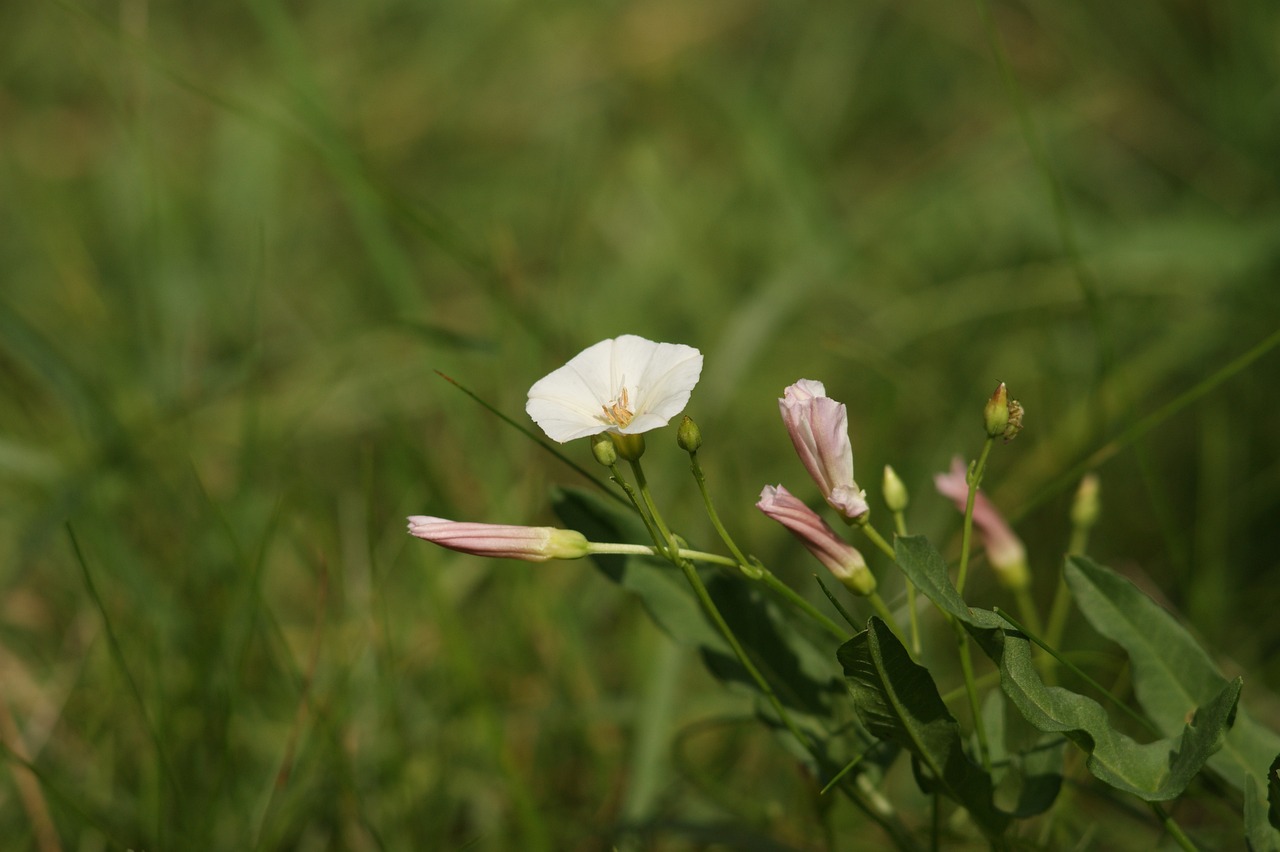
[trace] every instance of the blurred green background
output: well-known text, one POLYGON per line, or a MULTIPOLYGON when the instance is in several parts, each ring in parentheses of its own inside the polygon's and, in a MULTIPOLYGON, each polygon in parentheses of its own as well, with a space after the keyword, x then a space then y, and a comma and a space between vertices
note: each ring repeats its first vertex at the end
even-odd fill
MULTIPOLYGON (((986 486, 1029 543, 1038 600, 1047 604, 1066 537, 1069 494, 1085 468, 1100 472, 1104 507, 1092 554, 1159 592, 1246 679, 1245 702, 1274 724, 1279 683, 1280 357, 1271 349, 1280 319, 1280 8, 1274 2, 789 2, 708 0, 160 4, 68 2, 0 5, 0 728, 8 755, 0 782, 0 835, 8 848, 39 848, 42 809, 66 849, 345 849, 858 848, 866 826, 817 794, 751 714, 586 563, 492 563, 435 549, 404 534, 408 513, 510 523, 550 523, 548 487, 583 480, 434 374, 443 371, 521 422, 527 386, 587 345, 624 332, 701 347, 707 366, 689 408, 707 438, 701 455, 722 513, 742 542, 817 600, 807 557, 751 507, 766 482, 815 497, 781 427, 774 399, 798 377, 819 379, 848 406, 860 480, 878 504, 880 468, 892 462, 913 492, 912 527, 955 549, 956 514, 930 488, 953 452, 977 453, 981 403, 1001 379, 1026 406, 1026 432, 994 456, 986 486), (33 763, 43 795, 32 792, 14 750, 33 763), (1218 372, 1263 342, 1257 358, 1226 376, 1218 372), (833 838, 816 817, 832 806, 833 838)), ((653 434, 647 464, 660 499, 693 542, 713 544, 671 433, 653 434)), ((976 574, 974 598, 1000 604, 1002 592, 976 574)), ((565 451, 589 465, 585 442, 565 451)))

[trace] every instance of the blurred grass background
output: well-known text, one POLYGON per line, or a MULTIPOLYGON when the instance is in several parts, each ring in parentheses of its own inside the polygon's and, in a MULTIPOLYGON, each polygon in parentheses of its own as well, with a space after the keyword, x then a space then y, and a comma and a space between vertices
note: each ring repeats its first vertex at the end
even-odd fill
MULTIPOLYGON (((1112 442, 1275 333, 1280 322, 1280 8, 1269 2, 767 2, 432 2, 171 4, 63 2, 0 5, 0 694, 8 758, 0 791, 0 833, 9 848, 50 848, 14 749, 33 764, 56 835, 73 849, 599 849, 621 840, 650 848, 826 848, 818 812, 829 808, 836 849, 871 841, 857 815, 821 799, 749 712, 657 633, 637 606, 583 564, 484 563, 409 540, 402 518, 412 512, 505 523, 548 523, 547 487, 581 480, 435 375, 440 369, 520 420, 527 386, 586 345, 626 331, 701 347, 708 362, 689 409, 707 436, 702 456, 723 515, 744 543, 809 593, 811 564, 750 508, 766 482, 814 496, 780 426, 774 399, 797 377, 817 378, 848 405, 860 479, 876 501, 880 467, 892 462, 914 493, 913 528, 947 543, 958 523, 929 485, 953 452, 976 453, 981 402, 1001 379, 1027 407, 1025 434, 995 455, 987 486, 1030 544, 1038 599, 1047 604, 1066 535, 1072 468, 1098 459, 1105 512, 1092 547, 1095 557, 1152 583, 1246 679, 1245 701, 1274 722, 1280 662, 1277 526, 1280 521, 1280 359, 1269 350, 1132 440, 1112 442)), ((710 545, 681 456, 660 432, 650 438, 649 478, 693 541, 710 545)), ((1000 592, 979 576, 973 599, 1000 603, 1000 592)))

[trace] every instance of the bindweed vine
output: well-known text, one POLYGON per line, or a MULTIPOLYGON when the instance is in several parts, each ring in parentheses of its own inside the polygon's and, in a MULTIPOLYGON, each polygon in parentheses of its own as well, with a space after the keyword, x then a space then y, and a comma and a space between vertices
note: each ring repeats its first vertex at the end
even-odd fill
POLYGON ((1280 852, 1280 736, 1252 719, 1239 701, 1243 679, 1228 679, 1180 622, 1119 575, 1084 556, 1100 504, 1097 476, 1082 480, 1072 511, 1073 535, 1045 622, 1031 595, 1027 549, 982 488, 989 456, 1021 431, 1024 411, 1002 383, 982 408, 984 443, 972 462, 958 456, 935 480, 936 490, 962 513, 962 539, 955 573, 929 540, 908 534, 910 494, 891 466, 884 469, 883 500, 893 519, 890 538, 877 531, 866 492, 856 482, 846 406, 828 397, 823 383, 801 378, 777 400, 787 433, 828 508, 864 543, 886 554, 900 574, 906 605, 894 611, 881 595, 882 585, 858 548, 782 484, 765 485, 755 507, 789 531, 849 594, 866 602, 872 614, 862 623, 822 584, 847 629, 738 545, 717 510, 698 456, 703 434, 690 416, 681 418, 674 443, 686 454, 708 517, 726 553, 691 548, 662 513, 645 476, 646 434, 669 424, 688 404, 702 370, 702 354, 691 347, 625 336, 597 343, 531 386, 526 413, 557 444, 589 438, 593 458, 606 468, 634 515, 580 490, 558 490, 553 505, 568 528, 507 526, 414 516, 408 530, 421 539, 476 556, 527 560, 594 558, 609 578, 640 597, 661 628, 701 650, 718 678, 749 685, 760 699, 759 714, 826 791, 839 791, 880 828, 886 843, 904 851, 969 840, 994 848, 1073 848, 1084 836, 1061 817, 1064 784, 1087 785, 1086 771, 1119 807, 1125 795, 1143 801, 1151 812, 1150 833, 1188 849, 1247 842, 1252 850, 1280 852), (1059 646, 1073 606, 1096 631, 1128 653, 1136 707, 1114 695, 1059 646), (1015 596, 1019 617, 965 599, 975 531, 995 580, 1015 596), (1189 795, 1227 803, 1238 822, 1184 826, 1168 804, 1189 795), (920 598, 932 603, 936 621, 954 640, 954 656, 925 653, 920 598), (957 716, 936 684, 954 679, 957 661, 966 711, 957 716), (898 764, 909 765, 918 795, 889 783, 898 764), (989 659, 999 679, 977 677, 974 650, 989 659), (1093 696, 1058 686, 1069 677, 1093 696), (1097 697, 1117 708, 1115 721, 1097 697))

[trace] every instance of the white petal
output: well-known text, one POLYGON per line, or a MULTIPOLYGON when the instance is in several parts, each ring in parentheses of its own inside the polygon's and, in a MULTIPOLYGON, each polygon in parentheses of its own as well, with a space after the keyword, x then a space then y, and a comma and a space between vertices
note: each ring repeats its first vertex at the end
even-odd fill
POLYGON ((536 382, 530 389, 526 411, 548 436, 561 443, 608 430, 630 434, 640 433, 664 425, 684 408, 701 372, 702 356, 695 348, 678 344, 658 343, 633 335, 623 335, 618 338, 602 341, 580 352, 564 366, 536 382), (619 428, 608 423, 602 415, 605 408, 619 402, 625 389, 634 418, 626 427, 619 428))

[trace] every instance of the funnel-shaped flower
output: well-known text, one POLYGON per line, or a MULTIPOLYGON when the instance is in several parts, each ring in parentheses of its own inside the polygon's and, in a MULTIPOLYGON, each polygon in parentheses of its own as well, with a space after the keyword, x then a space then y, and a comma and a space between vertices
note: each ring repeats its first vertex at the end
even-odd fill
POLYGON ((607 431, 623 435, 635 435, 662 426, 683 410, 700 375, 704 358, 697 349, 682 344, 658 343, 633 335, 625 335, 595 344, 576 355, 567 364, 537 381, 529 390, 526 411, 551 439, 561 443, 607 431))
POLYGON ((856 594, 869 595, 876 589, 876 582, 860 552, 837 535, 824 520, 800 500, 789 493, 783 486, 765 486, 756 507, 768 516, 781 523, 800 540, 803 545, 847 587, 856 594))
POLYGON ((824 384, 817 381, 802 379, 785 389, 779 404, 782 418, 800 459, 819 486, 826 501, 849 520, 857 520, 870 512, 865 493, 854 480, 853 454, 848 434, 847 411, 845 405, 826 397, 824 384))
MULTIPOLYGON (((999 582, 1010 589, 1026 588, 1030 581, 1025 546, 988 498, 980 491, 975 494, 973 521, 982 538, 989 562, 999 582)), ((961 513, 965 511, 968 497, 967 466, 961 457, 955 456, 949 473, 935 475, 934 480, 937 491, 952 501, 961 513)))
POLYGON ((461 522, 426 516, 408 517, 410 534, 446 548, 474 555, 495 558, 507 558, 541 562, 553 559, 574 559, 588 554, 588 540, 577 531, 545 527, 534 527, 461 522))

